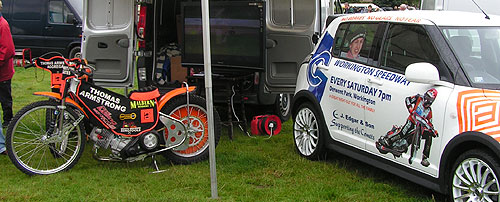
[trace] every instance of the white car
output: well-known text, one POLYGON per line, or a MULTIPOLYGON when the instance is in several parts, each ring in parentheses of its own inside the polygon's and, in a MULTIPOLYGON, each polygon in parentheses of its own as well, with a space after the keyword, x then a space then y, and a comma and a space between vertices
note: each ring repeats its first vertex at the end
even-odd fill
POLYGON ((292 107, 295 146, 299 154, 310 159, 316 159, 327 149, 332 149, 442 193, 447 193, 456 201, 499 201, 500 193, 500 63, 500 16, 450 11, 415 11, 411 12, 387 12, 347 15, 336 18, 326 29, 313 51, 300 68, 292 107))

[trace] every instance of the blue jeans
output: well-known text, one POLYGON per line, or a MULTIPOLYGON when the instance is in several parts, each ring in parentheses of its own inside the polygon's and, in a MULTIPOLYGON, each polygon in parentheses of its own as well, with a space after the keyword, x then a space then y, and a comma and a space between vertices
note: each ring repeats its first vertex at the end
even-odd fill
POLYGON ((0 153, 4 152, 6 150, 5 145, 5 140, 2 129, 3 128, 0 120, 0 153))

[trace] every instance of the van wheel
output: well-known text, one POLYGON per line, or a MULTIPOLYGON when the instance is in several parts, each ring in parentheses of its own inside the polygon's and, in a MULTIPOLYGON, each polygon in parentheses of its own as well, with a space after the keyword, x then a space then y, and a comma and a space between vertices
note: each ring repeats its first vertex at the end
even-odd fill
POLYGON ((311 103, 302 103, 299 108, 293 119, 294 120, 293 129, 295 147, 298 152, 302 156, 311 160, 315 160, 319 158, 325 151, 324 146, 324 135, 321 135, 324 133, 323 126, 324 125, 323 120, 320 120, 320 115, 314 108, 311 103))
POLYGON ((283 122, 285 122, 290 119, 291 115, 291 105, 292 95, 290 94, 285 94, 281 93, 283 94, 279 94, 276 98, 274 109, 275 113, 280 119, 283 122))
POLYGON ((69 54, 69 58, 81 58, 81 47, 77 46, 75 47, 74 47, 70 50, 69 54))
POLYGON ((469 150, 460 156, 455 163, 453 167, 453 175, 450 179, 450 185, 449 190, 452 201, 499 201, 499 197, 500 185, 498 180, 499 166, 498 160, 483 150, 469 150))

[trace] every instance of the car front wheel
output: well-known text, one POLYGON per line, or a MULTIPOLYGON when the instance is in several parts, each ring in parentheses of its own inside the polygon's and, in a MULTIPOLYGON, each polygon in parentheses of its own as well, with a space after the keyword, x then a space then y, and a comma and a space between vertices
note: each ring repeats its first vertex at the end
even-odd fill
POLYGON ((295 114, 293 128, 295 148, 299 153, 302 156, 312 160, 316 159, 321 156, 322 153, 324 153, 324 147, 322 133, 322 122, 319 117, 319 114, 310 103, 303 103, 299 108, 297 113, 295 114))
POLYGON ((451 177, 450 196, 452 197, 452 201, 499 201, 500 187, 498 179, 498 172, 499 165, 498 160, 485 151, 479 150, 470 150, 460 156, 453 167, 453 176, 451 177))

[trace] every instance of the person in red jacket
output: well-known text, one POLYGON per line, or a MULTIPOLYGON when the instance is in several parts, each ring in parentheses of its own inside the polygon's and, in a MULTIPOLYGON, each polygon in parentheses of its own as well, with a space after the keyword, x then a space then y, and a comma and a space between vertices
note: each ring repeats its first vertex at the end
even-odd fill
POLYGON ((2 106, 3 114, 3 126, 7 127, 9 123, 13 116, 12 107, 11 82, 11 80, 15 72, 13 64, 13 58, 15 54, 15 50, 13 41, 8 22, 4 18, 1 12, 3 7, 1 0, 0 1, 0 102, 2 106))

